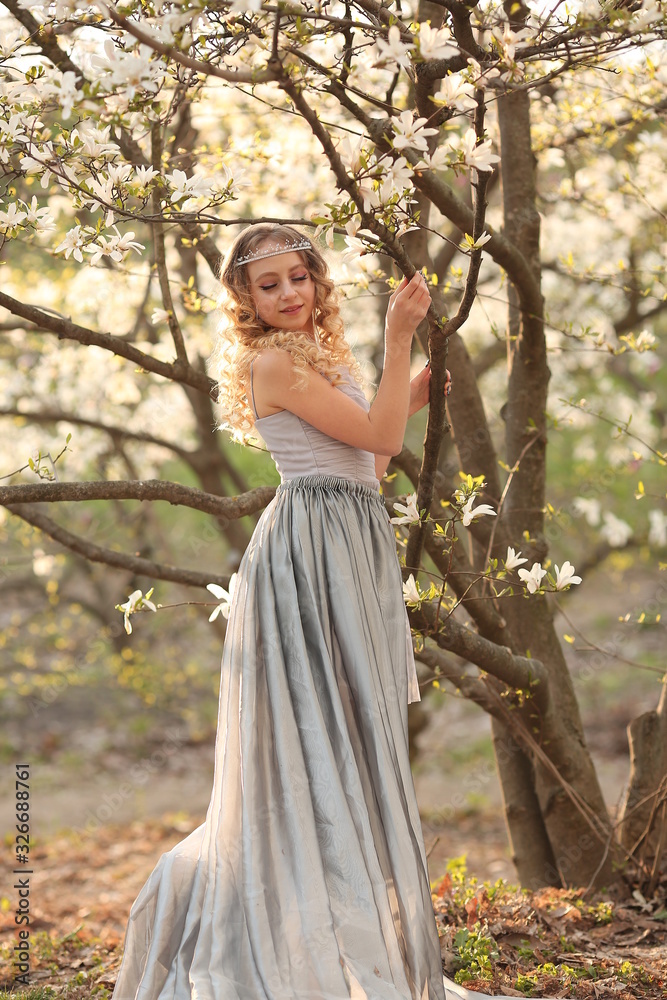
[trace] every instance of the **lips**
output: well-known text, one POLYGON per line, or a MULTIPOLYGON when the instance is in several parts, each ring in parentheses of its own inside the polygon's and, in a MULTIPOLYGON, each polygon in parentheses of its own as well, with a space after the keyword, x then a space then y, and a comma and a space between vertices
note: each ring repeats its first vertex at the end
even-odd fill
POLYGON ((297 306, 291 307, 280 311, 283 313, 287 315, 292 315, 298 313, 302 307, 302 304, 297 306))

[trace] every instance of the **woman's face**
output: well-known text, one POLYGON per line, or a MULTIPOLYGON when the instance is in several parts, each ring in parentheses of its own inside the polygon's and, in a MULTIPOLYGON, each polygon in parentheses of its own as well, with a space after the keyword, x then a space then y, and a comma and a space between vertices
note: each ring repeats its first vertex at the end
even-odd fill
POLYGON ((249 286, 260 319, 269 326, 280 329, 313 332, 312 317, 315 300, 315 285, 307 267, 298 251, 291 251, 247 263, 249 286))

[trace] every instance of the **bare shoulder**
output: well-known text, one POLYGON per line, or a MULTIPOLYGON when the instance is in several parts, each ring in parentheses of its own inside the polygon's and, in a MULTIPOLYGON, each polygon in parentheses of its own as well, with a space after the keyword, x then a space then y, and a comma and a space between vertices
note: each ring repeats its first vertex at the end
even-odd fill
POLYGON ((293 389, 295 381, 295 369, 293 359, 289 352, 276 348, 270 348, 259 352, 253 363, 253 389, 255 404, 259 416, 267 416, 286 408, 291 408, 290 401, 293 396, 293 389))
POLYGON ((253 372, 255 377, 259 376, 262 381, 269 381, 277 378, 281 380, 284 378, 293 376, 294 368, 293 360, 288 351, 273 348, 260 351, 253 363, 253 372))

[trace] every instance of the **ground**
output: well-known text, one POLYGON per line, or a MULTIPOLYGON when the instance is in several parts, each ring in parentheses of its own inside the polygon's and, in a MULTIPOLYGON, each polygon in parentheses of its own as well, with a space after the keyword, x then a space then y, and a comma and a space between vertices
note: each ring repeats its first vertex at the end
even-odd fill
MULTIPOLYGON (((212 784, 214 726, 199 727, 196 736, 178 721, 131 708, 137 700, 116 687, 67 688, 54 704, 33 720, 7 701, 0 716, 5 775, 24 754, 26 730, 30 735, 31 785, 31 990, 12 993, 16 1000, 105 996, 111 991, 120 960, 122 937, 131 903, 160 855, 203 821, 212 784), (174 804, 183 805, 188 812, 173 814, 174 804)), ((449 976, 486 993, 585 998, 664 998, 667 994, 667 877, 663 875, 649 899, 630 894, 624 900, 552 890, 534 894, 510 888, 516 877, 507 842, 487 718, 476 707, 450 694, 432 694, 430 725, 419 736, 420 752, 413 766, 445 969, 449 976)), ((657 705, 661 675, 611 659, 594 668, 587 659, 585 640, 566 648, 581 709, 586 736, 612 816, 621 796, 628 769, 627 722, 657 705)), ((576 622, 595 643, 611 642, 619 629, 618 611, 649 598, 655 580, 621 573, 616 581, 607 573, 603 586, 582 587, 576 607, 576 622)), ((13 798, 0 797, 0 828, 7 844, 0 865, 0 990, 12 987, 16 894, 9 850, 14 842, 13 798)), ((635 628, 623 648, 624 658, 663 663, 662 632, 635 628)), ((559 631, 571 631, 564 621, 559 631)))
MULTIPOLYGON (((624 902, 601 896, 583 899, 581 893, 551 889, 533 893, 516 889, 501 880, 483 883, 467 873, 462 859, 452 859, 443 877, 431 883, 445 973, 479 992, 581 998, 664 998, 667 991, 667 910, 661 902, 667 890, 667 877, 658 887, 653 899, 646 901, 638 894, 624 902)), ((161 821, 153 820, 102 826, 83 837, 71 833, 52 838, 31 854, 31 958, 30 989, 12 992, 12 997, 40 1000, 97 996, 102 1000, 112 991, 120 961, 123 931, 130 906, 159 855, 192 831, 194 820, 181 815, 161 821)), ((13 985, 12 952, 16 931, 10 891, 0 916, 0 989, 10 990, 13 985)), ((5 865, 3 885, 11 885, 12 871, 5 865)))

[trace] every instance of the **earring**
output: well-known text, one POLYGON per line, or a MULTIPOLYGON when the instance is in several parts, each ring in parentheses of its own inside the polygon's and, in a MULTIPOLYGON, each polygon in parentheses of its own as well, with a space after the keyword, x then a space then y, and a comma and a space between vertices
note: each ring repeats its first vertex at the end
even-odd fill
POLYGON ((320 339, 316 319, 316 312, 313 308, 312 317, 312 323, 314 339, 317 346, 320 346, 320 339))

